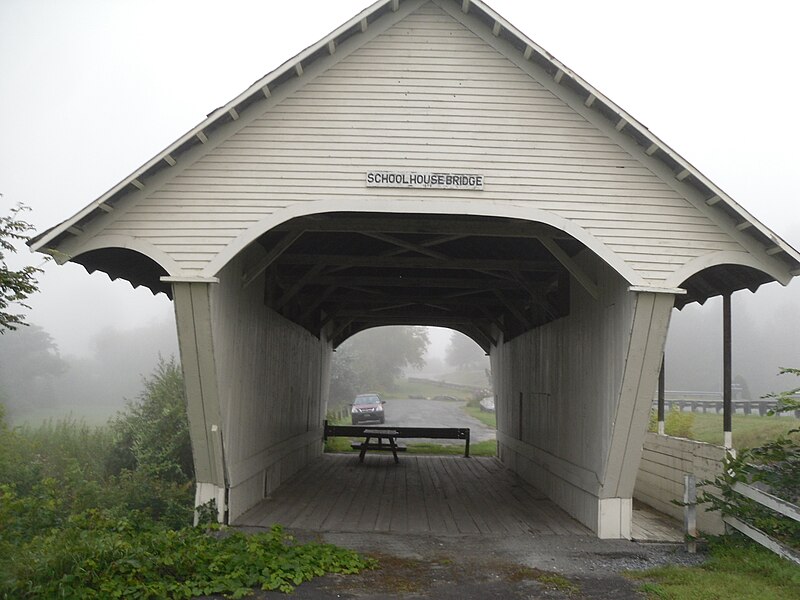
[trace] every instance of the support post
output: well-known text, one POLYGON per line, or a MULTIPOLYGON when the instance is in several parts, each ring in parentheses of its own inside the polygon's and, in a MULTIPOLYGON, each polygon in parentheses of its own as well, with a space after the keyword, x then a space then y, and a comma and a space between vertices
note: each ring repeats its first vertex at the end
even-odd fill
POLYGON ((658 430, 658 435, 665 435, 665 356, 662 354, 662 359, 658 382, 658 401, 657 408, 658 430))
POLYGON ((684 533, 686 534, 687 550, 690 554, 696 553, 697 524, 696 517, 696 479, 693 473, 684 474, 684 495, 683 499, 684 507, 684 533))
POLYGON ((732 448, 732 370, 731 347, 731 294, 727 293, 723 295, 723 415, 724 447, 728 449, 732 448))

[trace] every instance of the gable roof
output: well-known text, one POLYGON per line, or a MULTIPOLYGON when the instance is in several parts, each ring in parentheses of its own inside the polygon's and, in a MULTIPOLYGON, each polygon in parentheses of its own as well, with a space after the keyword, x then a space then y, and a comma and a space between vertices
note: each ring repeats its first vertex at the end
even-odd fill
MULTIPOLYGON (((584 98, 584 105, 604 117, 619 131, 633 139, 645 154, 664 163, 678 180, 697 189, 710 207, 721 212, 735 224, 735 228, 751 238, 769 255, 781 261, 793 277, 800 274, 800 254, 793 248, 744 209, 722 190, 640 123, 565 65, 519 31, 481 0, 438 0, 443 4, 452 4, 484 23, 495 36, 508 42, 527 60, 532 61, 550 75, 556 83, 584 98)), ((144 189, 153 176, 174 166, 187 151, 206 142, 221 127, 239 118, 239 114, 249 107, 270 97, 277 88, 302 75, 304 70, 320 58, 334 52, 342 42, 367 31, 371 25, 411 0, 379 0, 325 37, 255 82, 234 99, 210 113, 208 117, 108 191, 70 218, 32 239, 29 244, 33 250, 42 251, 57 247, 62 238, 82 234, 84 226, 99 216, 113 211, 116 204, 129 193, 144 189)))

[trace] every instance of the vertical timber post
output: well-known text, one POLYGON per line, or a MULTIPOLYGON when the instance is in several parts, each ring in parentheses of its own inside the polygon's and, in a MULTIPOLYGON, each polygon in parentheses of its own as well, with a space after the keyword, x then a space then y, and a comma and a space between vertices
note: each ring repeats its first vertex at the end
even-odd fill
POLYGON ((727 450, 732 448, 732 379, 731 334, 731 294, 726 292, 723 296, 723 414, 724 446, 727 450))
POLYGON ((659 372, 658 387, 657 413, 658 427, 658 435, 665 435, 665 356, 662 355, 661 367, 659 372))

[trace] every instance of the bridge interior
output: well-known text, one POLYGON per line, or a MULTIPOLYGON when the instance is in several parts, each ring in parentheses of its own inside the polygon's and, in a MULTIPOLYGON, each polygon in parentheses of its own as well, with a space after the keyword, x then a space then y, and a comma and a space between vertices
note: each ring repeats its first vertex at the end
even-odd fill
POLYGON ((379 215, 338 213, 298 218, 265 233, 258 241, 267 255, 244 275, 247 283, 265 271, 265 304, 317 336, 328 326, 334 347, 355 333, 374 326, 404 324, 445 326, 465 332, 487 351, 497 340, 497 331, 507 340, 525 331, 569 314, 569 272, 565 266, 585 245, 566 234, 545 224, 463 215, 379 215))
MULTIPOLYGON (((493 458, 405 455, 397 465, 390 456, 369 455, 363 464, 354 455, 326 454, 293 477, 267 498, 236 520, 235 526, 268 527, 277 524, 294 529, 317 532, 383 532, 443 535, 468 534, 497 535, 593 535, 589 529, 571 517, 543 494, 493 458)), ((676 522, 638 506, 633 515, 633 538, 648 541, 682 541, 682 535, 676 522)))

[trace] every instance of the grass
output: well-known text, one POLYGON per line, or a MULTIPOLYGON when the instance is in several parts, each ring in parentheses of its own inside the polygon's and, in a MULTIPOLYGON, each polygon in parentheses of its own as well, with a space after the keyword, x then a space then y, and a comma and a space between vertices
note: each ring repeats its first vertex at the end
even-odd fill
MULTIPOLYGON (((762 445, 767 442, 775 439, 780 435, 786 435, 791 429, 800 427, 800 421, 794 418, 751 415, 732 415, 732 424, 733 443, 736 448, 750 448, 762 445)), ((691 430, 693 439, 719 445, 723 444, 723 426, 722 415, 695 413, 691 430)))
POLYGON ((478 408, 471 406, 464 407, 464 411, 471 416, 477 419, 489 427, 496 429, 496 413, 483 411, 478 408))
POLYGON ((800 598, 800 567, 737 535, 710 540, 708 561, 697 567, 685 567, 670 565, 650 570, 627 573, 628 577, 642 582, 641 590, 649 600, 784 600, 800 598))
POLYGON ((471 398, 471 392, 438 385, 434 383, 422 382, 412 382, 404 379, 398 380, 394 389, 381 392, 380 395, 385 399, 406 399, 410 397, 417 397, 432 398, 436 396, 451 396, 458 399, 466 400, 471 398))

